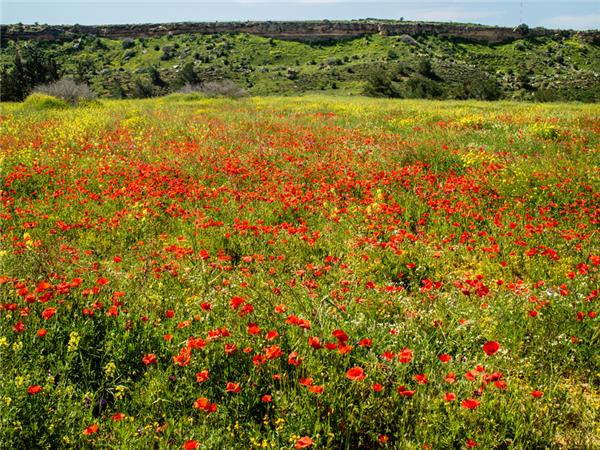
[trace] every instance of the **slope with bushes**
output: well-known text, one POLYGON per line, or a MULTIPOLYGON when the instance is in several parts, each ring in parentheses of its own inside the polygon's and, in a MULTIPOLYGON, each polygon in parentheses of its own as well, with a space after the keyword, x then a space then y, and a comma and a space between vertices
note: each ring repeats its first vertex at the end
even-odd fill
POLYGON ((36 84, 67 76, 88 84, 100 97, 127 98, 158 96, 179 90, 185 83, 199 83, 230 79, 252 95, 287 95, 323 91, 340 94, 370 94, 397 97, 558 100, 598 101, 600 96, 597 86, 600 81, 600 46, 593 40, 571 36, 555 35, 526 38, 507 43, 489 45, 430 35, 411 37, 374 35, 328 43, 311 43, 284 41, 246 34, 182 35, 116 40, 89 36, 61 42, 9 41, 0 51, 0 65, 3 79, 2 96, 3 100, 22 100, 36 84))

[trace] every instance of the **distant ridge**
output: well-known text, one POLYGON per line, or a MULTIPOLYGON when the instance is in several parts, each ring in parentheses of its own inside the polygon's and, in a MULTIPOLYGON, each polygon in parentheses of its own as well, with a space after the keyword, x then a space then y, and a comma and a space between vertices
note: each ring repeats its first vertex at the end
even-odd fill
POLYGON ((16 24, 0 25, 0 41, 5 42, 10 40, 65 41, 84 36, 93 36, 115 39, 144 38, 191 33, 203 34, 242 33, 277 39, 306 42, 345 40, 374 34, 387 35, 404 35, 417 36, 430 35, 445 38, 456 38, 479 43, 494 44, 504 43, 527 37, 556 36, 568 37, 576 35, 582 39, 596 43, 600 42, 600 31, 596 30, 585 31, 559 30, 521 26, 513 28, 468 24, 374 20, 367 19, 351 21, 280 21, 218 22, 192 22, 149 24, 101 25, 96 26, 76 25, 30 25, 16 24))

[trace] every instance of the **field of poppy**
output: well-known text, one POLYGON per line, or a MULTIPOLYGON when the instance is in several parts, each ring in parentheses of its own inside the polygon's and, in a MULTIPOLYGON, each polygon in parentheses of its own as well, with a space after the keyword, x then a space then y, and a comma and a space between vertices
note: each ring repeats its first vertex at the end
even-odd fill
POLYGON ((4 105, 0 118, 0 442, 11 448, 297 448, 502 449, 593 448, 600 447, 600 329, 597 318, 600 280, 600 106, 589 105, 403 101, 321 97, 288 98, 206 99, 178 95, 152 100, 95 102, 86 107, 42 110, 16 104, 4 105))

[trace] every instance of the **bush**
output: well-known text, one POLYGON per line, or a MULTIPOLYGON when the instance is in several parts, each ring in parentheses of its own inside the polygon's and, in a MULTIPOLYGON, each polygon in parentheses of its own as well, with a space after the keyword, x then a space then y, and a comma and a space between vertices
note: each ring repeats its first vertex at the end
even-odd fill
POLYGON ((187 83, 177 92, 185 94, 196 93, 201 93, 209 97, 219 97, 240 98, 246 96, 247 92, 241 87, 231 80, 221 80, 217 81, 211 81, 200 84, 195 84, 187 83))
POLYGON ((41 85, 35 87, 34 92, 61 99, 75 106, 81 101, 95 99, 95 94, 89 87, 87 84, 79 83, 69 78, 63 78, 55 82, 41 85))
POLYGON ((28 96, 24 101, 24 105, 28 108, 39 110, 60 109, 64 109, 70 107, 65 100, 41 93, 37 92, 28 96))
POLYGON ((363 93, 368 96, 377 97, 397 98, 401 96, 396 84, 393 80, 391 73, 383 67, 379 66, 375 66, 370 68, 370 69, 366 76, 366 85, 363 93))
POLYGON ((439 98, 443 96, 443 90, 440 84, 430 79, 420 75, 412 75, 403 85, 404 98, 439 98))

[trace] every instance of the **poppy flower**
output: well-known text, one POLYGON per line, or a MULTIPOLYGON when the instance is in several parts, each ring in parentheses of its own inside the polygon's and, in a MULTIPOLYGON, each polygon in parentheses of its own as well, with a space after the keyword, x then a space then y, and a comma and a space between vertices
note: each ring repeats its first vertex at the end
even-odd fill
POLYGON ((538 390, 533 390, 531 394, 534 398, 539 398, 543 396, 543 392, 538 390))
POLYGON ((483 347, 484 352, 489 356, 493 355, 494 354, 500 349, 500 345, 498 342, 494 341, 490 341, 486 343, 485 343, 483 347))
POLYGON ((315 385, 313 386, 309 386, 308 391, 309 389, 309 392, 317 394, 322 394, 324 391, 324 387, 322 386, 315 385))
POLYGON ((86 435, 90 435, 95 433, 98 432, 99 428, 100 427, 96 424, 92 424, 92 425, 84 429, 83 434, 86 435))
POLYGON ((466 444, 467 448, 472 448, 478 446, 477 442, 470 438, 468 440, 467 438, 466 444))
POLYGON ((398 354, 399 362, 403 364, 410 363, 413 357, 413 353, 409 348, 405 348, 398 354))
POLYGON ((302 385, 307 386, 311 386, 313 383, 313 378, 301 378, 299 382, 302 385))
POLYGON ((122 420, 126 417, 125 414, 121 413, 122 412, 118 412, 111 416, 112 421, 118 421, 122 420))
POLYGON ((494 382, 494 385, 497 389, 504 390, 507 388, 507 383, 503 380, 498 380, 494 382))
POLYGON ((354 381, 359 381, 364 379, 365 378, 365 374, 363 369, 362 368, 357 366, 350 369, 346 372, 346 377, 351 380, 354 381))
POLYGON ((467 409, 471 409, 472 410, 480 406, 480 402, 474 399, 466 399, 461 402, 462 407, 467 409))
POLYGON ((444 400, 448 402, 450 402, 456 400, 456 394, 452 393, 453 392, 449 392, 444 395, 444 400))
POLYGON ((32 385, 28 387, 27 391, 30 395, 34 395, 38 393, 42 390, 42 387, 41 387, 37 385, 32 385))
POLYGON ((381 392, 383 389, 383 385, 379 383, 375 383, 374 385, 373 383, 372 390, 375 392, 381 392))
POLYGON ((198 441, 194 440, 187 440, 182 446, 183 449, 188 450, 193 450, 199 448, 200 444, 198 441))
POLYGON ((208 413, 212 413, 216 412, 217 408, 216 404, 212 403, 205 397, 200 397, 195 401, 193 406, 195 409, 199 409, 204 411, 208 413))
POLYGON ((416 392, 416 390, 410 390, 405 387, 405 386, 402 385, 398 387, 398 393, 403 397, 412 397, 416 392))
POLYGON ((428 380, 427 375, 423 373, 424 374, 416 374, 414 377, 415 380, 420 384, 428 384, 429 381, 428 380))
POLYGON ((155 364, 157 361, 156 355, 152 353, 149 354, 145 355, 144 355, 142 359, 143 363, 146 365, 155 364))
POLYGON ((267 332, 265 336, 265 339, 270 341, 271 340, 275 339, 279 334, 276 330, 272 330, 268 332, 267 332))
POLYGON ((260 333, 260 329, 258 325, 255 323, 248 323, 247 326, 247 332, 251 335, 255 335, 259 333, 260 333))
POLYGON ((56 308, 50 307, 43 310, 41 315, 44 320, 48 320, 56 314, 57 310, 56 308))
POLYGON ((296 441, 295 448, 297 449, 301 449, 311 447, 314 443, 310 437, 306 436, 300 438, 296 441))
POLYGON ((47 333, 47 330, 45 329, 40 329, 37 331, 37 335, 40 337, 44 337, 47 333))
POLYGON ((186 366, 190 363, 191 357, 191 353, 189 349, 184 347, 180 351, 179 355, 174 356, 173 359, 174 363, 182 367, 186 366))
POLYGON ((272 396, 267 394, 266 394, 261 397, 261 402, 266 403, 271 403, 272 401, 272 396))
POLYGON ((452 361, 452 356, 451 356, 447 354, 441 354, 443 355, 439 355, 438 358, 442 363, 448 363, 451 359, 452 361))
POLYGON ((203 371, 196 373, 196 379, 197 383, 201 383, 207 381, 209 377, 209 373, 208 370, 203 370, 203 371))
POLYGON ((238 383, 228 382, 226 386, 226 392, 233 393, 239 393, 241 390, 240 383, 238 383))
POLYGON ((360 340, 358 345, 361 347, 367 347, 367 348, 372 346, 372 339, 364 338, 360 340))

